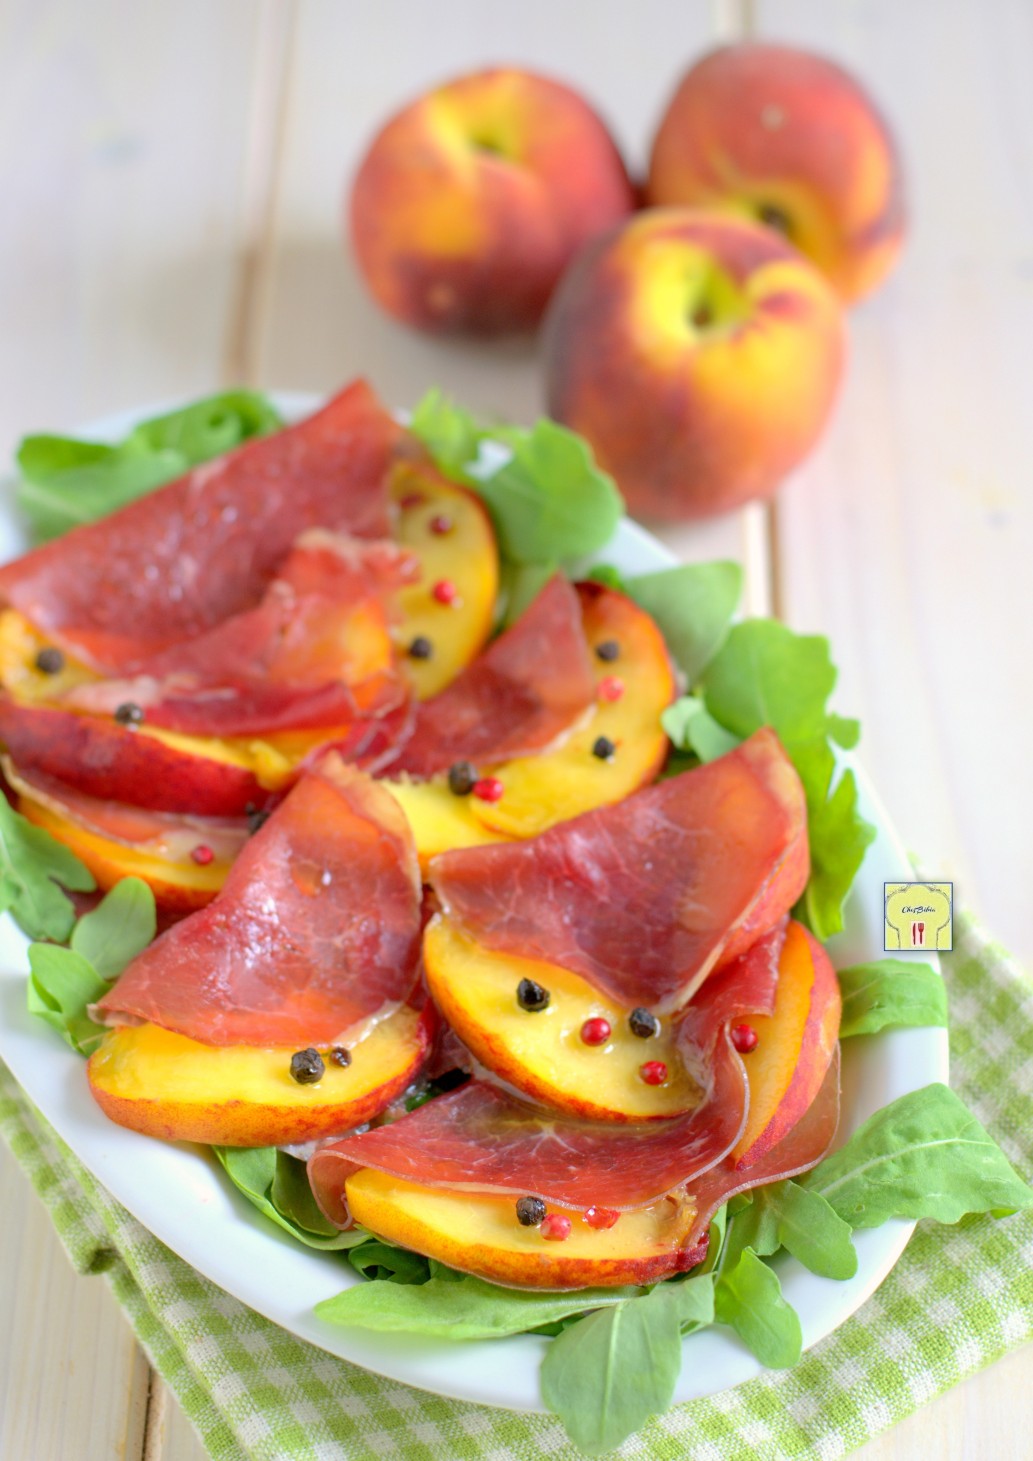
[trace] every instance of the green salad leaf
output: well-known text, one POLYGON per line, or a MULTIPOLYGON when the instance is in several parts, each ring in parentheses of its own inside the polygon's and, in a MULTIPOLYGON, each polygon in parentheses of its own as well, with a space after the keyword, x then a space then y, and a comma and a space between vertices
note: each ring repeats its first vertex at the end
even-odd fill
POLYGON ((751 1248, 745 1247, 733 1266, 722 1268, 714 1292, 715 1320, 731 1328, 763 1364, 772 1369, 788 1368, 797 1363, 802 1352, 802 1333, 798 1315, 783 1297, 778 1276, 751 1248))
POLYGON ((727 638, 742 589, 742 571, 739 564, 729 561, 716 561, 700 564, 684 565, 627 579, 626 591, 657 623, 674 659, 691 687, 727 638))
POLYGON ((471 412, 460 406, 438 388, 431 388, 421 399, 413 410, 408 425, 409 431, 421 441, 440 470, 446 475, 472 486, 477 485, 467 470, 477 461, 481 440, 491 433, 491 426, 478 421, 471 412))
POLYGON ((728 1251, 740 1252, 748 1246, 758 1257, 769 1256, 784 1247, 811 1271, 821 1276, 841 1280, 852 1277, 857 1270, 857 1255, 853 1245, 851 1228, 821 1195, 790 1180, 783 1180, 752 1190, 749 1203, 733 1219, 734 1244, 730 1238, 728 1251))
POLYGON ((597 466, 586 440, 546 417, 530 428, 484 425, 436 389, 425 396, 412 413, 409 428, 424 444, 438 467, 448 475, 467 484, 481 495, 491 513, 503 558, 516 565, 547 565, 592 554, 610 539, 623 513, 623 502, 612 478, 597 466))
POLYGON ((125 877, 115 884, 94 910, 83 915, 76 923, 70 939, 70 949, 89 962, 102 980, 109 981, 121 974, 130 961, 152 942, 156 933, 156 907, 153 891, 147 883, 137 877, 125 877))
POLYGON ((100 999, 131 959, 153 940, 157 923, 153 891, 138 878, 124 878, 111 889, 94 910, 80 918, 73 929, 69 947, 39 942, 29 945, 30 980, 27 989, 27 1006, 29 1011, 53 1026, 72 1047, 87 1056, 97 1048, 107 1029, 90 1018, 87 1007, 100 999))
MULTIPOLYGON (((565 1294, 509 1289, 469 1276, 453 1274, 450 1280, 436 1276, 424 1282, 384 1285, 358 1284, 317 1305, 315 1313, 335 1323, 389 1332, 406 1332, 437 1339, 455 1340, 492 1338, 516 1334, 594 1309, 616 1304, 638 1291, 634 1289, 586 1289, 565 1294)), ((350 1256, 355 1264, 358 1248, 350 1256)))
POLYGON ((369 1240, 369 1234, 359 1227, 342 1233, 325 1219, 316 1205, 309 1188, 304 1163, 274 1148, 236 1148, 213 1146, 212 1150, 235 1186, 264 1216, 307 1246, 325 1250, 347 1249, 369 1240))
POLYGON ((838 971, 843 1003, 840 1038, 873 1033, 887 1027, 947 1027, 948 1013, 946 987, 940 975, 927 964, 887 958, 852 966, 838 971))
POLYGON ((693 753, 700 761, 707 762, 718 758, 740 744, 740 738, 725 730, 707 710, 704 701, 696 696, 689 695, 679 698, 661 714, 661 725, 676 750, 693 753))
POLYGON ((709 1323, 714 1313, 712 1278, 707 1274, 682 1283, 658 1285, 651 1293, 591 1314, 552 1339, 541 1367, 541 1392, 544 1403, 561 1420, 575 1445, 588 1455, 600 1455, 616 1447, 650 1418, 670 1406, 681 1365, 683 1328, 709 1323))
POLYGON ((105 1027, 92 1020, 87 1013, 88 1006, 101 998, 109 986, 87 959, 71 950, 54 944, 34 943, 29 948, 30 979, 27 988, 27 1009, 56 1029, 67 1043, 84 1055, 92 1055, 106 1032, 105 1027))
POLYGON ((508 428, 502 438, 512 450, 511 460, 478 478, 478 488, 492 515, 503 557, 521 563, 570 559, 595 552, 610 539, 623 513, 623 501, 611 476, 597 467, 587 441, 559 424, 544 418, 527 432, 508 428))
POLYGON ((954 1092, 936 1082, 900 1097, 872 1115, 845 1144, 799 1181, 806 1189, 820 1194, 852 1228, 874 1227, 893 1217, 917 1219, 930 1218, 953 1224, 969 1213, 1006 1214, 1033 1206, 1033 1191, 1013 1169, 1001 1149, 954 1092))
MULTIPOLYGON (((856 742, 858 724, 828 712, 827 701, 835 685, 836 673, 825 637, 798 635, 776 621, 757 619, 733 625, 722 647, 703 669, 700 678, 704 709, 716 726, 743 739, 765 724, 773 726, 800 776, 807 800, 812 875, 796 912, 823 942, 843 927, 842 906, 875 832, 857 811, 857 789, 853 772, 847 768, 836 778, 832 743, 844 745, 856 742)), ((706 761, 722 745, 713 725, 695 712, 685 716, 683 733, 692 749, 706 761)))
POLYGON ((121 443, 108 445, 67 437, 41 434, 24 438, 16 455, 21 478, 17 501, 38 540, 55 537, 74 527, 103 517, 199 464, 236 447, 249 438, 279 429, 283 420, 263 395, 238 389, 216 395, 139 424, 121 443))
POLYGON ((10 912, 21 929, 31 938, 65 942, 75 921, 74 905, 62 890, 90 892, 96 886, 92 875, 78 858, 47 832, 31 823, 0 796, 0 911, 10 912))
POLYGON ((370 1236, 360 1244, 352 1248, 348 1256, 352 1265, 363 1277, 373 1280, 381 1280, 400 1285, 421 1285, 429 1281, 433 1275, 431 1266, 433 1261, 420 1254, 370 1236))

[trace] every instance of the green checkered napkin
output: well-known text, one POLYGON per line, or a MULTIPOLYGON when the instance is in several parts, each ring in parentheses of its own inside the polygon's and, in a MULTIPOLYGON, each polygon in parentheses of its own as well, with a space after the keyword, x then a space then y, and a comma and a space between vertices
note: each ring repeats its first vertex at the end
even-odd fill
MULTIPOLYGON (((0 1066, 0 1128, 47 1206, 76 1268, 84 1273, 104 1272, 148 1353, 218 1461, 358 1461, 368 1458, 577 1457, 557 1421, 445 1400, 378 1377, 297 1340, 202 1278, 130 1217, 86 1172, 0 1066)), ((968 1218, 953 1228, 922 1222, 893 1273, 862 1309, 791 1371, 774 1373, 716 1396, 676 1407, 627 1441, 615 1455, 717 1461, 841 1456, 1033 1335, 1033 1211, 996 1222, 986 1217, 968 1218)), ((1025 1177, 1033 1170, 1033 991, 1018 968, 966 918, 957 922, 955 953, 942 957, 952 1008, 952 1084, 1025 1177)))

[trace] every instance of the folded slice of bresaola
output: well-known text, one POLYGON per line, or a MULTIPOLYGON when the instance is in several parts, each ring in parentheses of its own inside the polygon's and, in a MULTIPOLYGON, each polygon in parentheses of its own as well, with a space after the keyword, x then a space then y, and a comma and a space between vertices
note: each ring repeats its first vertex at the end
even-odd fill
POLYGON ((387 478, 401 430, 365 382, 356 381, 307 420, 269 436, 254 439, 98 522, 82 526, 0 569, 0 602, 16 609, 63 648, 98 671, 129 673, 156 651, 202 633, 231 616, 257 604, 276 569, 301 533, 315 526, 371 538, 389 535, 387 478))
POLYGON ((578 974, 629 1009, 641 1005, 663 1014, 685 1005, 711 971, 741 952, 783 917, 803 890, 810 869, 803 788, 775 733, 765 727, 724 757, 641 790, 618 803, 561 823, 530 840, 445 852, 430 862, 430 881, 450 919, 487 949, 556 964, 578 974))
POLYGON ((111 1024, 146 1021, 210 1045, 303 1046, 345 1043, 370 1019, 387 1013, 409 997, 417 981, 421 922, 421 884, 415 850, 406 820, 393 798, 373 781, 331 754, 305 775, 239 854, 221 892, 208 907, 173 926, 133 961, 97 1006, 98 1016, 111 1024))
POLYGON ((562 1206, 583 1209, 595 1204, 620 1210, 646 1205, 714 1168, 735 1147, 745 1123, 747 1090, 743 1064, 728 1037, 729 1022, 746 1014, 770 1012, 774 1006, 779 936, 773 937, 773 948, 749 952, 706 986, 685 1017, 681 1042, 701 1087, 700 1105, 686 1115, 647 1124, 618 1125, 570 1117, 521 1099, 480 1078, 433 1100, 394 1122, 325 1146, 309 1162, 309 1176, 319 1205, 330 1220, 343 1226, 348 1220, 344 1192, 346 1178, 360 1168, 373 1168, 413 1183, 457 1191, 520 1195, 531 1193, 562 1206))
POLYGON ((418 706, 412 734, 385 774, 393 776, 403 773, 418 779, 432 777, 461 759, 482 767, 544 750, 576 722, 595 699, 595 685, 577 591, 559 574, 549 581, 517 621, 468 666, 445 690, 418 706))
POLYGON ((349 725, 359 718, 386 714, 409 698, 409 682, 397 663, 390 632, 393 593, 420 576, 417 558, 388 540, 365 540, 312 528, 298 539, 258 605, 234 615, 204 633, 148 657, 132 678, 111 678, 74 686, 58 703, 70 709, 108 716, 126 702, 140 707, 148 724, 199 736, 258 736, 289 730, 349 725))

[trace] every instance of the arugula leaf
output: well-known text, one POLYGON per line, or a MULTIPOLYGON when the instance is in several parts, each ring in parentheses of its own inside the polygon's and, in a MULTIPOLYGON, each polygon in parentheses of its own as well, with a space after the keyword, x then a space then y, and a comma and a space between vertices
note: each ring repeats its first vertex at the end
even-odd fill
POLYGON ((552 1339, 541 1367, 541 1394, 544 1403, 561 1421, 575 1445, 590 1456, 612 1450, 642 1426, 650 1416, 668 1409, 681 1366, 683 1317, 695 1323, 697 1313, 706 1313, 705 1289, 713 1290, 710 1275, 679 1285, 658 1285, 650 1294, 591 1314, 552 1339))
MULTIPOLYGON (((634 1289, 591 1289, 562 1293, 509 1289, 453 1271, 451 1279, 435 1276, 419 1284, 357 1285, 316 1305, 316 1313, 332 1322, 388 1332, 406 1332, 437 1339, 458 1340, 495 1338, 526 1332, 529 1328, 552 1323, 597 1308, 617 1304, 638 1291, 634 1289)), ((360 1250, 353 1250, 350 1260, 354 1263, 360 1250)))
POLYGON ((630 596, 628 584, 618 568, 611 564, 604 563, 595 565, 588 570, 586 576, 589 581, 598 582, 607 587, 630 596))
POLYGON ((347 1249, 367 1241, 370 1236, 363 1228, 340 1232, 327 1223, 313 1203, 310 1209, 299 1199, 296 1188, 298 1179, 294 1171, 281 1172, 281 1167, 296 1160, 272 1147, 260 1148, 233 1148, 214 1146, 211 1149, 236 1187, 265 1217, 309 1247, 326 1250, 347 1249), (275 1199, 277 1194, 282 1202, 287 1197, 283 1211, 275 1199))
POLYGON ((710 715, 701 699, 690 694, 677 700, 660 714, 662 727, 676 749, 692 752, 700 761, 707 762, 727 753, 741 743, 739 738, 727 731, 710 715))
MULTIPOLYGON (((857 808, 858 796, 853 770, 844 770, 828 798, 815 807, 808 793, 808 826, 810 842, 811 868, 809 880, 794 915, 806 924, 820 941, 826 941, 843 928, 842 908, 869 846, 876 836, 875 828, 862 818, 857 808)), ((808 783, 805 771, 793 758, 807 791, 808 783)))
POLYGON ((843 1280, 853 1276, 857 1268, 857 1255, 853 1245, 851 1228, 819 1194, 791 1180, 782 1180, 753 1190, 751 1203, 733 1219, 734 1235, 738 1245, 737 1254, 748 1246, 757 1256, 767 1256, 784 1247, 811 1271, 824 1277, 843 1280))
POLYGON ((725 641, 741 593, 742 571, 738 564, 730 561, 715 561, 701 564, 685 565, 632 578, 627 581, 627 592, 657 623, 674 658, 691 686, 725 641))
POLYGON ((887 958, 848 967, 837 972, 844 1003, 839 1038, 874 1033, 886 1027, 947 1027, 948 1011, 946 989, 943 979, 927 964, 887 958))
POLYGON ((1018 1176, 999 1147, 951 1089, 937 1082, 905 1095, 873 1114, 844 1145, 803 1178, 800 1184, 824 1197, 837 1213, 854 1228, 875 1227, 890 1218, 930 1218, 953 1224, 966 1214, 990 1212, 998 1216, 1033 1206, 1033 1190, 1018 1176))
POLYGON ((422 399, 412 414, 409 430, 423 442, 440 470, 472 487, 482 496, 492 516, 502 556, 516 565, 547 564, 592 554, 610 538, 623 512, 623 502, 612 478, 595 464, 590 447, 582 438, 552 420, 542 418, 531 429, 486 426, 435 389, 422 399))
MULTIPOLYGON (((825 637, 799 635, 774 620, 747 620, 733 626, 723 646, 700 676, 705 709, 724 730, 745 738, 766 723, 774 728, 800 776, 807 800, 811 863, 811 876, 796 913, 823 942, 843 928, 842 905, 876 831, 857 812, 857 789, 853 772, 847 769, 835 780, 835 757, 830 743, 855 744, 858 723, 830 713, 826 705, 837 675, 825 637)), ((697 716, 687 721, 686 732, 698 754, 703 752, 695 745, 697 716)), ((713 736, 699 741, 705 750, 716 749, 713 736)))
POLYGON ((439 469, 448 476, 476 487, 476 480, 468 475, 467 469, 477 460, 480 442, 487 430, 472 414, 458 405, 438 388, 431 388, 413 410, 408 428, 425 446, 439 469))
POLYGON ((242 389, 213 396, 138 425, 124 440, 115 446, 51 435, 27 436, 21 443, 16 458, 22 478, 18 492, 18 502, 39 539, 54 537, 78 525, 98 519, 187 471, 190 467, 230 450, 248 438, 275 430, 284 423, 265 397, 242 389))
POLYGON ((156 909, 153 891, 148 884, 136 877, 125 877, 115 884, 94 910, 82 916, 75 925, 70 940, 70 949, 89 962, 100 979, 108 982, 121 974, 130 961, 153 941, 156 931, 156 909))
POLYGON ((57 1030, 70 1046, 86 1056, 92 1054, 108 1031, 89 1017, 87 1007, 102 997, 109 987, 86 958, 70 949, 47 943, 33 943, 29 949, 30 978, 27 990, 27 1008, 57 1030))
POLYGON ((27 992, 27 1009, 55 1028, 70 1045, 84 1055, 91 1055, 108 1031, 89 1016, 87 1008, 106 993, 112 979, 122 972, 127 963, 153 939, 156 921, 154 895, 149 886, 136 878, 125 878, 115 885, 92 912, 81 917, 72 932, 70 949, 50 943, 35 943, 29 946, 30 977, 27 992))
POLYGON ((25 933, 33 939, 50 939, 62 944, 68 937, 75 918, 75 908, 60 888, 83 892, 92 891, 95 885, 92 875, 79 859, 46 831, 35 826, 17 812, 0 795, 0 912, 8 910, 25 933))
POLYGON ((430 1267, 431 1260, 417 1253, 368 1235, 361 1244, 354 1247, 349 1253, 349 1260, 354 1268, 367 1279, 387 1281, 399 1285, 423 1285, 433 1276, 430 1267))
POLYGON ((802 1333, 798 1315, 782 1296, 780 1282, 774 1271, 758 1257, 750 1247, 746 1247, 733 1267, 721 1271, 714 1293, 716 1321, 733 1329, 756 1357, 768 1368, 787 1368, 797 1363, 802 1353, 802 1333))
POLYGON ((542 418, 527 432, 508 428, 497 435, 513 449, 511 459, 478 481, 478 489, 491 511, 503 556, 519 563, 544 562, 580 557, 600 549, 612 535, 623 512, 623 502, 612 478, 596 466, 587 441, 555 422, 542 418))

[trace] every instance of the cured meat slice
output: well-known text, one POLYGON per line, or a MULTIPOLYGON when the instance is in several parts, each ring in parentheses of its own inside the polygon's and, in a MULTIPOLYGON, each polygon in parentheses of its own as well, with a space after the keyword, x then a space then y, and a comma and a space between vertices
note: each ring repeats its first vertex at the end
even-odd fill
POLYGON ((10 604, 62 646, 95 669, 129 673, 159 649, 199 634, 258 602, 274 572, 302 531, 315 526, 372 538, 389 534, 387 476, 401 432, 364 381, 354 382, 308 420, 270 436, 255 439, 96 523, 86 525, 0 569, 0 601, 10 604))
POLYGON ((428 778, 461 759, 481 766, 544 750, 575 722, 594 700, 595 684, 576 591, 560 574, 549 581, 523 615, 442 692, 418 706, 413 733, 390 768, 391 776, 402 772, 419 779, 428 778))
POLYGON ((593 1205, 622 1209, 645 1205, 718 1163, 736 1142, 745 1114, 744 1068, 725 1040, 713 1062, 714 1088, 710 1098, 688 1116, 646 1126, 617 1126, 562 1117, 519 1100, 481 1080, 473 1080, 453 1092, 434 1099, 398 1121, 324 1147, 310 1162, 309 1174, 319 1205, 332 1221, 344 1223, 343 1195, 345 1178, 357 1168, 372 1167, 411 1182, 459 1191, 538 1195, 564 1207, 585 1209, 593 1205))
POLYGON ((840 1052, 837 1044, 831 1063, 816 1097, 796 1125, 756 1163, 744 1170, 737 1167, 731 1158, 727 1158, 688 1184, 688 1190, 696 1206, 696 1216, 692 1232, 686 1239, 686 1246, 696 1243, 705 1243, 710 1222, 719 1208, 732 1197, 753 1188, 796 1176, 816 1166, 830 1149, 838 1127, 840 1090, 840 1052))
POLYGON ((387 792, 333 755, 301 780, 239 855, 220 894, 208 907, 175 925, 135 959, 98 1006, 109 1023, 148 1021, 210 1045, 325 1045, 344 1040, 358 1028, 408 999, 417 980, 422 891, 414 848, 405 818, 387 792))
POLYGON ((419 575, 418 560, 391 542, 371 542, 314 528, 300 537, 258 606, 230 617, 207 632, 151 656, 133 679, 109 679, 76 686, 63 696, 63 705, 82 711, 109 714, 128 701, 143 708, 149 724, 201 736, 257 736, 288 730, 345 725, 361 717, 386 713, 408 699, 408 683, 396 663, 389 630, 390 594, 419 575))
POLYGON ((186 862, 200 844, 211 850, 215 860, 232 861, 248 838, 248 824, 243 818, 215 818, 155 811, 89 797, 44 775, 29 778, 20 772, 7 757, 0 757, 4 778, 18 795, 21 809, 25 810, 25 802, 41 807, 63 821, 109 841, 156 858, 186 862))
POLYGON ((764 727, 726 756, 549 829, 535 839, 448 851, 430 862, 430 881, 449 916, 486 948, 554 963, 579 974, 626 1007, 643 1005, 662 1013, 682 1007, 726 954, 742 951, 736 932, 748 921, 753 940, 777 923, 803 890, 809 869, 803 788, 774 731, 764 727))
POLYGON ((586 1208, 594 1204, 620 1210, 645 1205, 712 1168, 733 1148, 745 1121, 747 1091, 743 1065, 728 1039, 728 1023, 741 1015, 771 1009, 774 998, 770 947, 752 959, 747 957, 708 983, 685 1017, 681 1039, 686 1058, 692 1061, 703 1092, 698 1108, 684 1116, 650 1124, 616 1126, 569 1117, 527 1102, 478 1078, 395 1122, 325 1146, 310 1160, 309 1174, 318 1202, 330 1220, 345 1225, 344 1185, 349 1174, 361 1167, 372 1167, 408 1181, 457 1190, 537 1195, 565 1207, 586 1208))
POLYGON ((207 816, 240 816, 251 807, 263 808, 271 797, 250 768, 227 760, 192 753, 166 743, 146 732, 111 720, 38 705, 24 705, 0 693, 0 741, 19 770, 29 776, 48 775, 95 798, 176 813, 194 813, 207 816))

